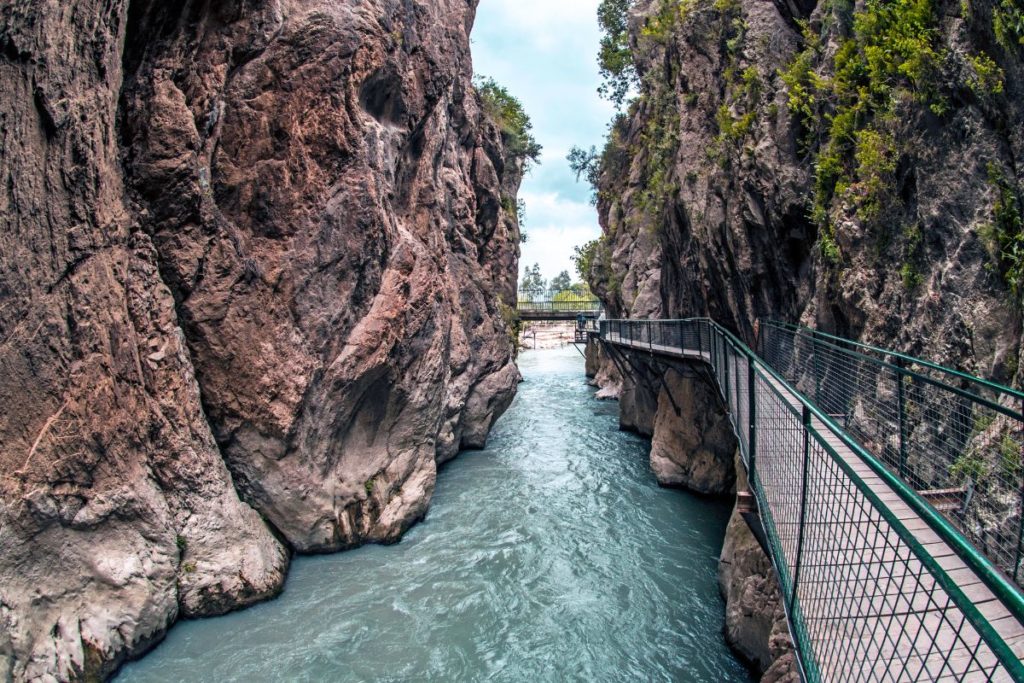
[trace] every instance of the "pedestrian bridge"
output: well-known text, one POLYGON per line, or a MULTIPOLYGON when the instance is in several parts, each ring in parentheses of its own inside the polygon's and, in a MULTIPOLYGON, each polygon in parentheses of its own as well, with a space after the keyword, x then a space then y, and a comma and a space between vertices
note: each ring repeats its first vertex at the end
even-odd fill
POLYGON ((601 343, 674 362, 697 363, 710 372, 732 421, 769 552, 780 584, 792 636, 805 681, 1024 681, 1024 600, 1020 590, 1022 575, 1024 468, 1021 464, 1024 394, 922 360, 787 324, 762 324, 755 352, 710 319, 684 320, 616 320, 595 322, 590 331, 601 343))
POLYGON ((544 321, 575 320, 580 316, 591 318, 596 318, 600 310, 600 301, 588 291, 579 291, 571 289, 567 290, 531 292, 520 291, 517 303, 517 310, 522 321, 544 321))

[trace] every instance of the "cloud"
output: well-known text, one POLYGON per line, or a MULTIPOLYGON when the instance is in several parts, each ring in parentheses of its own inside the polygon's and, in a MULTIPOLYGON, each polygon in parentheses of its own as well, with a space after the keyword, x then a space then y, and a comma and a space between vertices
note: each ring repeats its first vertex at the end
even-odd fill
POLYGON ((492 77, 520 99, 533 122, 535 137, 544 148, 542 163, 525 178, 519 196, 526 201, 528 242, 522 248, 521 266, 539 263, 544 277, 549 279, 565 269, 576 277, 571 258, 574 248, 600 235, 596 211, 589 203, 591 191, 586 184, 577 182, 565 158, 571 146, 601 146, 614 107, 596 94, 600 79, 596 61, 600 37, 596 16, 599 0, 481 0, 472 37, 475 72, 492 77))
POLYGON ((589 203, 572 200, 553 192, 532 193, 523 191, 520 196, 526 203, 527 222, 526 229, 529 238, 526 244, 522 245, 521 269, 538 262, 545 278, 549 279, 563 270, 568 270, 575 280, 576 276, 574 265, 571 260, 574 248, 596 238, 600 233, 596 211, 589 203))
POLYGON ((533 49, 549 50, 557 49, 568 41, 577 42, 586 40, 588 34, 597 34, 596 13, 600 0, 483 0, 477 14, 488 20, 492 17, 510 33, 520 34, 526 38, 533 49))

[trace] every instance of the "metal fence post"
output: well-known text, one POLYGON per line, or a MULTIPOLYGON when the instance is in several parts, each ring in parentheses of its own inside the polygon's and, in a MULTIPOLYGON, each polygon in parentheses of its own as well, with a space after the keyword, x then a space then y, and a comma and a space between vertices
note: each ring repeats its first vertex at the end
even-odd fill
POLYGON ((821 390, 822 374, 818 342, 816 338, 812 335, 811 340, 811 347, 813 363, 813 369, 815 381, 815 403, 821 407, 821 390))
POLYGON ((729 361, 728 342, 723 345, 723 349, 724 383, 724 391, 727 409, 731 412, 731 402, 730 397, 731 393, 731 384, 729 374, 729 361))
POLYGON ((809 463, 810 447, 809 449, 811 416, 808 406, 804 405, 802 411, 803 439, 803 472, 801 489, 800 518, 798 530, 797 546, 795 564, 790 602, 790 614, 792 614, 797 594, 802 558, 802 548, 804 540, 806 521, 806 506, 808 494, 809 463))
POLYGON ((653 350, 653 340, 652 323, 648 318, 647 323, 647 332, 648 336, 649 350, 653 350))
POLYGON ((709 327, 709 341, 711 349, 711 363, 714 374, 715 381, 720 383, 720 375, 718 371, 718 345, 717 334, 713 327, 709 327))
POLYGON ((748 415, 749 419, 748 430, 748 472, 752 481, 755 464, 756 440, 756 431, 755 427, 756 419, 756 378, 755 365, 752 356, 748 356, 748 415))
POLYGON ((1022 556, 1022 550, 1024 550, 1024 485, 1021 486, 1021 516, 1019 524, 1018 540, 1014 567, 1013 578, 1015 582, 1019 582, 1018 578, 1022 556))
POLYGON ((906 442, 907 444, 907 428, 905 412, 905 403, 904 380, 903 372, 904 362, 902 358, 896 358, 896 372, 895 370, 897 384, 898 412, 899 448, 899 473, 901 478, 906 479, 907 455, 906 442))
MULTIPOLYGON (((1024 473, 1021 476, 1020 514, 1017 547, 1014 565, 1013 578, 1015 583, 1019 583, 1019 576, 1022 553, 1024 553, 1024 473)), ((1018 458, 1024 457, 1024 447, 1018 445, 1018 458)))

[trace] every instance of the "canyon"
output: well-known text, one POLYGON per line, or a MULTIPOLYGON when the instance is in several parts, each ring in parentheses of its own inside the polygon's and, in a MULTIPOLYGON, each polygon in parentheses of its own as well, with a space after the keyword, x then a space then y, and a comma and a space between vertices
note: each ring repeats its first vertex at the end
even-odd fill
MULTIPOLYGON (((475 79, 469 43, 478 0, 105 0, 9 0, 0 10, 0 222, 0 402, 0 680, 103 680, 152 648, 178 619, 220 615, 279 595, 293 558, 396 542, 428 512, 440 467, 465 449, 480 449, 518 391, 517 275, 523 239, 516 195, 538 150, 500 86, 475 79)), ((753 346, 760 318, 790 321, 926 358, 1007 385, 1021 385, 1024 213, 1024 22, 1013 0, 602 0, 604 92, 621 105, 603 150, 573 152, 572 164, 592 185, 603 235, 577 252, 579 270, 612 319, 711 317, 753 346)), ((706 376, 637 358, 626 361, 592 340, 585 368, 601 399, 617 398, 618 427, 651 439, 647 463, 660 485, 727 500, 748 487, 727 415, 706 376)), ((743 517, 732 511, 716 570, 727 642, 765 683, 800 680, 774 568, 743 517)), ((560 373, 549 391, 583 397, 560 373)), ((637 496, 650 493, 632 471, 637 496)))

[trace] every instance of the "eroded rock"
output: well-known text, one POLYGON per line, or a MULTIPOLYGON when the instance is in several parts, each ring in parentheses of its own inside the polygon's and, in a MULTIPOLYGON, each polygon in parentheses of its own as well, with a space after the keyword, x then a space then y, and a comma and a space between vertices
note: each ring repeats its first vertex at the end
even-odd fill
POLYGON ((277 594, 289 562, 286 544, 302 551, 331 551, 369 541, 392 542, 428 509, 438 462, 484 442, 489 428, 510 402, 519 378, 500 304, 514 300, 519 234, 514 208, 523 160, 511 158, 471 85, 469 38, 476 2, 278 0, 34 3, 18 0, 0 9, 0 150, 0 217, 4 249, 0 264, 0 400, 0 679, 100 679, 159 639, 177 617, 220 613, 277 594))
POLYGON ((693 374, 673 369, 664 373, 662 387, 659 395, 650 453, 650 465, 660 485, 677 486, 703 494, 725 494, 733 491, 735 482, 734 455, 737 448, 731 425, 714 388, 708 385, 706 380, 693 374))

